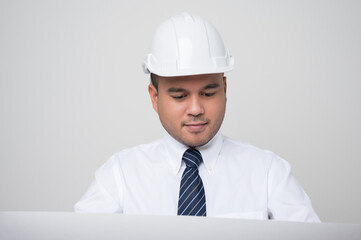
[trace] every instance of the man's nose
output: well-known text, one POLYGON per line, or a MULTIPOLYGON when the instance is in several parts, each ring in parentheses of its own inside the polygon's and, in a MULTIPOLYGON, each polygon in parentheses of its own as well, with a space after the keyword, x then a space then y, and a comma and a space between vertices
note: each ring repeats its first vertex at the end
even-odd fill
POLYGON ((188 115, 196 116, 200 115, 204 113, 204 107, 201 99, 197 96, 192 96, 194 97, 189 98, 189 100, 187 112, 188 115))

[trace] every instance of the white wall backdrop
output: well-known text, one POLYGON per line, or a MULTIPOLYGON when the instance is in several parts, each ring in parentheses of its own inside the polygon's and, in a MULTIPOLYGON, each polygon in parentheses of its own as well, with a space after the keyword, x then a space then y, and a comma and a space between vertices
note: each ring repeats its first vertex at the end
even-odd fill
POLYGON ((0 210, 51 211, 72 211, 73 204, 81 197, 93 178, 94 171, 111 155, 119 150, 162 137, 163 131, 156 114, 152 109, 147 92, 148 76, 141 71, 141 63, 148 49, 152 35, 157 25, 169 17, 183 11, 188 11, 210 20, 218 29, 236 61, 235 70, 228 74, 228 107, 223 129, 225 135, 273 151, 291 163, 294 174, 311 198, 316 211, 324 222, 361 223, 361 178, 359 174, 361 167, 361 2, 348 0, 322 0, 198 1, 191 0, 173 1, 164 0, 150 1, 98 1, 0 0, 0 210))

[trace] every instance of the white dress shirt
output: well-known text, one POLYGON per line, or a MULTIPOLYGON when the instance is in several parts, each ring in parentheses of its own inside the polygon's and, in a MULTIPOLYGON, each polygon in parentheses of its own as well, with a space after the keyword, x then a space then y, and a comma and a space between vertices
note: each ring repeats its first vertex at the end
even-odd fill
MULTIPOLYGON (((290 173, 290 167, 288 163, 270 151, 262 150, 253 146, 223 137, 220 131, 209 143, 197 149, 202 153, 203 161, 199 167, 199 173, 202 179, 205 191, 207 216, 214 217, 246 218, 253 219, 272 219, 288 221, 303 221, 316 222, 320 221, 313 209, 309 198, 295 179, 290 173)), ((170 135, 166 134, 164 138, 151 143, 124 150, 115 154, 102 166, 96 171, 94 180, 83 197, 74 207, 76 212, 91 212, 162 215, 177 215, 180 182, 185 165, 181 157, 188 147, 173 139, 170 135)))

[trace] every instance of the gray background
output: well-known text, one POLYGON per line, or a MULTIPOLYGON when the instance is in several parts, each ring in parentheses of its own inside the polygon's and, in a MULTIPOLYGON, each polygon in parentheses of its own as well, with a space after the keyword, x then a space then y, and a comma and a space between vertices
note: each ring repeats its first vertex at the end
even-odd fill
POLYGON ((147 142, 164 135, 156 113, 152 109, 147 92, 148 76, 142 73, 141 66, 156 26, 170 16, 185 10, 210 20, 218 29, 235 59, 235 69, 228 74, 228 99, 227 114, 222 128, 225 135, 273 151, 290 162, 296 177, 313 201, 313 205, 323 222, 361 223, 360 191, 361 147, 361 67, 361 2, 340 0, 272 1, 267 0, 253 1, 145 1, 26 1, 0 0, 0 210, 72 211, 72 206, 83 194, 93 178, 94 171, 112 154, 124 148, 147 142))

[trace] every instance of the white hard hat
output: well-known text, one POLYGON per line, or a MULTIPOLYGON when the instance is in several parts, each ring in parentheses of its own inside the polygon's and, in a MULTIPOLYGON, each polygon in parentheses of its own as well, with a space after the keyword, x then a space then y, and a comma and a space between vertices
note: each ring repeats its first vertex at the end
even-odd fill
POLYGON ((158 27, 153 38, 150 49, 143 64, 143 69, 145 73, 153 73, 160 76, 175 76, 194 75, 212 73, 222 73, 233 69, 234 60, 225 47, 219 34, 212 24, 198 16, 187 13, 182 13, 167 20, 158 27))

